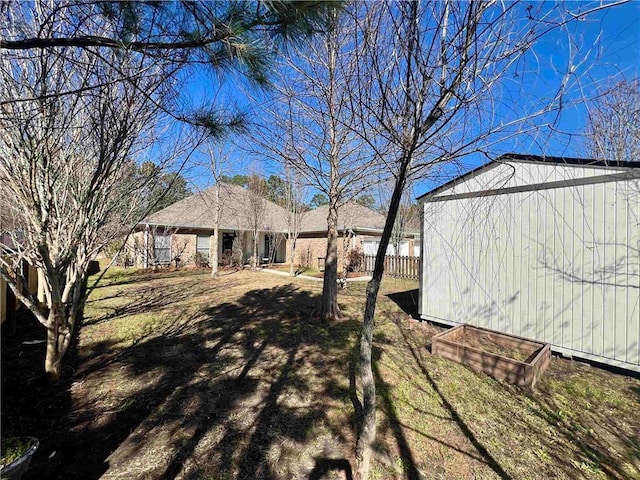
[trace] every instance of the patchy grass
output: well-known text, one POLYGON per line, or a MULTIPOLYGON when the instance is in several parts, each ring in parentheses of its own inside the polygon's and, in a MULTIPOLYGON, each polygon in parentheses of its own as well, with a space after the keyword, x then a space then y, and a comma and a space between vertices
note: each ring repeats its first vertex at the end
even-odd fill
MULTIPOLYGON (((321 284, 242 270, 212 280, 206 272, 137 273, 114 270, 91 296, 80 335, 79 366, 70 389, 71 402, 64 429, 46 437, 34 462, 34 478, 232 478, 345 478, 353 463, 355 412, 352 404, 357 340, 362 317, 366 284, 351 284, 339 294, 344 320, 325 324, 316 319, 321 284), (65 456, 55 471, 47 457, 65 444, 65 456)), ((389 279, 384 282, 378 305, 375 334, 375 374, 378 387, 378 433, 372 478, 588 478, 638 478, 640 462, 640 380, 555 357, 534 391, 509 385, 429 354, 430 338, 442 328, 409 319, 417 303, 416 282, 389 279)))

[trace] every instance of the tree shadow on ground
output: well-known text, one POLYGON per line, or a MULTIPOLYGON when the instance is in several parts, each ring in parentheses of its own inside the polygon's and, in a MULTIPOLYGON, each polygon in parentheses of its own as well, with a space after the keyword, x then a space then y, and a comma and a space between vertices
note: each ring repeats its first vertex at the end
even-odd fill
MULTIPOLYGON (((506 479, 511 478, 496 459, 481 442, 470 427, 440 388, 436 379, 431 374, 423 356, 427 349, 421 343, 423 336, 413 337, 406 327, 406 323, 397 318, 392 318, 398 330, 402 344, 410 353, 413 360, 422 374, 431 390, 437 394, 440 403, 448 415, 455 423, 479 455, 477 459, 488 465, 499 478, 506 479)), ((403 428, 412 428, 402 424, 396 413, 390 396, 383 394, 386 409, 389 416, 393 419, 392 428, 396 437, 400 451, 406 452, 403 457, 407 466, 407 474, 409 478, 420 478, 419 472, 415 464, 407 441, 404 435, 403 428)), ((446 444, 439 439, 431 438, 450 448, 455 448, 446 444)), ((416 432, 426 436, 424 432, 416 432)))
POLYGON ((387 297, 399 307, 408 315, 412 318, 416 319, 420 318, 418 310, 419 288, 406 291, 393 293, 386 295, 387 297))
POLYGON ((65 418, 71 409, 72 403, 70 392, 70 387, 77 365, 77 343, 74 339, 63 361, 61 378, 56 381, 47 381, 44 376, 44 365, 46 330, 27 309, 21 309, 17 314, 14 333, 9 336, 5 330, 5 324, 2 325, 2 344, 1 348, 2 380, 1 390, 2 394, 1 412, 3 437, 14 436, 33 436, 40 440, 41 447, 53 445, 56 434, 63 426, 61 419, 65 418))
POLYGON ((422 477, 417 467, 415 459, 411 448, 403 430, 403 426, 398 416, 397 411, 392 398, 390 385, 385 382, 378 366, 378 362, 381 352, 379 349, 374 347, 372 366, 376 385, 377 396, 382 399, 381 406, 386 415, 388 426, 391 430, 398 448, 399 453, 404 465, 405 472, 407 480, 420 480, 422 477))
POLYGON ((316 458, 315 465, 308 478, 310 480, 320 480, 328 474, 332 472, 344 472, 345 478, 347 480, 353 480, 353 474, 350 462, 346 459, 316 458))
MULTIPOLYGON (((485 422, 508 426, 516 439, 523 435, 528 439, 522 447, 530 450, 527 454, 535 458, 540 477, 547 477, 560 473, 572 478, 577 476, 604 475, 610 478, 629 478, 640 472, 640 451, 637 406, 639 387, 632 375, 621 376, 605 370, 555 357, 551 365, 533 389, 512 385, 485 377, 483 388, 463 393, 472 386, 459 384, 455 390, 460 398, 445 394, 443 373, 432 372, 433 363, 426 353, 424 336, 414 336, 405 322, 397 318, 396 323, 404 344, 432 390, 436 392, 443 406, 485 462, 500 478, 510 478, 511 468, 520 469, 522 465, 506 467, 505 458, 495 452, 498 444, 510 445, 508 438, 487 437, 473 420, 475 414, 460 409, 461 398, 471 394, 478 405, 492 409, 483 416, 485 422)), ((466 368, 451 364, 452 369, 466 368)), ((483 373, 475 373, 476 377, 484 377, 483 373)), ((389 405, 384 392, 382 398, 389 405)))
MULTIPOLYGON (((553 429, 557 436, 575 448, 573 452, 563 448, 555 448, 548 454, 565 473, 575 475, 582 470, 593 473, 599 470, 609 478, 629 478, 640 474, 640 428, 631 415, 626 415, 620 411, 623 401, 626 406, 627 413, 637 412, 638 401, 627 398, 619 399, 615 392, 621 382, 629 384, 635 380, 631 376, 623 375, 560 358, 554 358, 552 364, 534 389, 516 388, 519 393, 529 399, 534 420, 526 419, 520 420, 518 426, 543 435, 546 430, 553 429), (586 406, 574 412, 565 399, 573 398, 570 403, 586 406)), ((507 385, 499 384, 504 391, 507 385)), ((639 387, 629 386, 630 391, 639 387)))
MULTIPOLYGON (((179 475, 189 478, 233 476, 237 472, 241 478, 286 478, 306 476, 345 459, 344 419, 330 417, 332 404, 348 402, 347 355, 359 324, 352 319, 323 325, 314 318, 318 297, 291 285, 248 291, 236 301, 204 308, 198 316, 186 321, 179 319, 135 342, 129 348, 117 349, 109 338, 92 346, 92 354, 72 380, 74 404, 67 403, 64 411, 56 413, 56 428, 43 435, 42 445, 26 478, 173 478, 179 475), (308 457, 301 458, 300 447, 308 445, 308 457)), ((166 296, 181 295, 178 291, 162 291, 155 295, 143 289, 139 301, 132 300, 125 308, 100 318, 101 322, 142 312, 153 312, 168 307, 166 296)), ((34 418, 47 416, 46 411, 29 412, 34 418)))

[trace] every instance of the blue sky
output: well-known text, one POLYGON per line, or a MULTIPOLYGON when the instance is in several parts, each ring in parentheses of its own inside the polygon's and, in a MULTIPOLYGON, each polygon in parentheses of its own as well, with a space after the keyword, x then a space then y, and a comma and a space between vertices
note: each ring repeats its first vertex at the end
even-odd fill
MULTIPOLYGON (((580 78, 581 91, 576 90, 575 98, 593 94, 595 88, 610 84, 612 78, 631 78, 640 74, 640 1, 634 1, 597 11, 585 19, 571 22, 569 30, 576 42, 573 47, 579 55, 587 55, 587 60, 576 73, 580 78)), ((219 76, 208 74, 203 71, 191 72, 183 89, 185 100, 196 104, 205 101, 224 106, 250 111, 252 120, 259 120, 259 102, 248 97, 260 98, 265 95, 250 86, 237 74, 219 76)), ((500 153, 510 152, 574 156, 585 156, 579 134, 585 129, 586 113, 585 103, 564 108, 558 120, 555 132, 545 132, 534 139, 524 136, 499 147, 500 153)), ((566 38, 560 32, 546 36, 536 49, 541 68, 536 76, 526 88, 544 90, 555 75, 550 66, 561 65, 566 61, 568 49, 566 38)), ((232 141, 227 141, 224 146, 233 162, 230 174, 238 173, 245 174, 253 169, 266 175, 279 172, 279 166, 262 162, 260 158, 239 149, 232 141)), ((185 172, 196 188, 203 188, 211 183, 211 178, 203 168, 193 168, 185 172)), ((472 155, 464 160, 464 168, 472 168, 485 161, 486 157, 472 155)), ((418 196, 434 186, 434 181, 422 181, 416 185, 414 194, 418 196)), ((235 136, 236 143, 246 143, 245 139, 235 136)), ((573 10, 579 4, 570 2, 568 6, 573 10)), ((446 180, 440 177, 436 183, 446 180)), ((458 172, 448 170, 453 174, 458 172)))

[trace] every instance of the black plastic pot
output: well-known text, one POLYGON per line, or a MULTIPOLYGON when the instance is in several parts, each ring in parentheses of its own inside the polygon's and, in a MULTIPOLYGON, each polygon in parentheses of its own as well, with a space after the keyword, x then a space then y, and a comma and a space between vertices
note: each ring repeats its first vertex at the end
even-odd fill
POLYGON ((3 480, 20 480, 29 467, 31 460, 39 445, 38 439, 31 437, 23 438, 30 443, 29 448, 17 459, 0 469, 0 478, 3 480))

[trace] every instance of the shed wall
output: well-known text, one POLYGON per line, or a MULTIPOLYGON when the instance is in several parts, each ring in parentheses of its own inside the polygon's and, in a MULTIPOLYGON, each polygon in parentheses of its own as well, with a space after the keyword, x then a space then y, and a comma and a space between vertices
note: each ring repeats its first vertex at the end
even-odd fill
MULTIPOLYGON (((559 351, 640 371, 640 180, 620 181, 452 200, 424 204, 424 234, 420 312, 423 317, 451 324, 467 323, 550 343, 559 351)), ((547 166, 538 171, 529 163, 524 174, 516 163, 514 177, 527 176, 531 183, 543 182, 551 174, 547 166)), ((586 168, 564 167, 571 169, 552 174, 568 178, 572 169, 576 176, 584 176, 586 168)))

